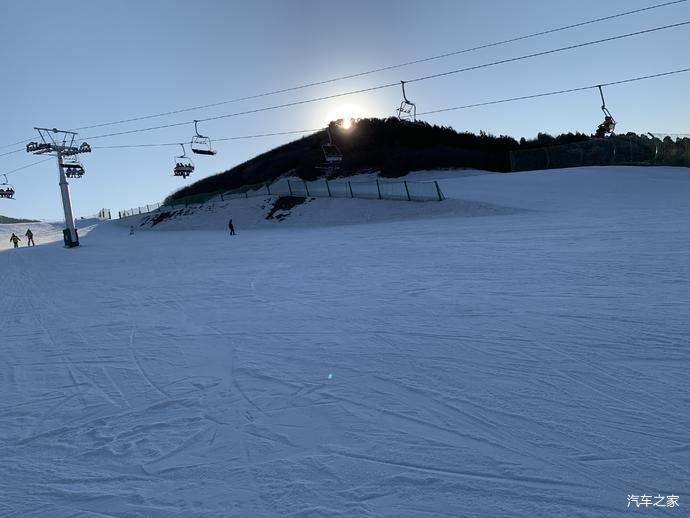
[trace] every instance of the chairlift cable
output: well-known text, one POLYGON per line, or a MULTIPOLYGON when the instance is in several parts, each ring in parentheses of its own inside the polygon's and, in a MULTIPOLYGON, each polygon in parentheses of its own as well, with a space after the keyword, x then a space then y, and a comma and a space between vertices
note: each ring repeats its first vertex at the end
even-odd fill
MULTIPOLYGON (((213 141, 219 142, 250 139, 266 137, 287 135, 305 133, 311 133, 319 131, 325 128, 314 128, 310 129, 279 132, 258 134, 237 136, 222 138, 217 138, 213 141)), ((179 141, 172 143, 141 144, 127 145, 95 146, 92 149, 111 149, 134 148, 154 147, 175 146, 180 145, 179 141)), ((189 145, 189 142, 184 143, 189 145)))
POLYGON ((678 23, 634 32, 591 41, 558 48, 506 59, 444 72, 421 77, 404 81, 410 83, 428 80, 489 67, 552 54, 565 51, 617 40, 639 35, 646 34, 663 30, 673 28, 689 25, 690 21, 684 21, 678 23))
MULTIPOLYGON (((454 70, 407 80, 406 83, 423 81, 460 73, 536 57, 593 45, 606 42, 658 31, 688 25, 690 20, 678 23, 611 37, 530 54, 454 70)), ((263 112, 321 101, 399 86, 400 82, 393 82, 372 87, 298 101, 254 109, 201 119, 195 119, 199 122, 216 120, 263 112)), ((175 123, 106 134, 85 137, 84 140, 91 140, 158 130, 191 124, 195 121, 185 121, 175 123)), ((7 154, 19 151, 14 151, 7 154)))
MULTIPOLYGON (((430 115, 445 112, 500 104, 576 92, 594 89, 600 87, 620 85, 650 79, 690 72, 690 67, 681 69, 620 80, 586 86, 528 95, 470 104, 427 111, 418 113, 418 115, 430 115)), ((218 141, 228 141, 303 133, 320 131, 325 128, 316 128, 314 129, 302 130, 238 136, 214 139, 218 141)), ((113 149, 176 146, 180 145, 180 142, 166 143, 124 145, 104 146, 94 146, 94 149, 113 149)), ((6 174, 11 174, 53 159, 52 158, 32 163, 7 172, 6 174)))
MULTIPOLYGON (((420 112, 417 115, 430 115, 440 113, 519 101, 589 90, 607 86, 613 86, 690 72, 690 67, 681 69, 631 78, 627 79, 572 88, 495 100, 420 112)), ((309 129, 237 136, 213 139, 219 142, 295 134, 312 133, 325 128, 313 128, 309 129)), ((182 144, 178 141, 176 142, 121 145, 101 146, 94 146, 93 149, 116 149, 177 146, 182 144)), ((37 162, 18 169, 26 168, 42 162, 37 162)))
POLYGON ((17 153, 26 151, 24 150, 26 149, 18 149, 20 150, 15 150, 8 152, 7 152, 0 154, 0 157, 6 156, 17 153))
POLYGON ((31 163, 32 164, 25 165, 6 172, 5 175, 10 175, 17 172, 37 165, 48 161, 53 161, 52 157, 46 159, 31 163))
POLYGON ((418 59, 398 64, 381 67, 362 72, 345 75, 295 86, 228 100, 155 114, 76 128, 76 130, 81 130, 120 124, 192 111, 260 98, 331 83, 404 67, 472 52, 550 34, 631 15, 686 2, 688 0, 676 0, 672 1, 581 22, 486 44, 418 59))
MULTIPOLYGON (((584 47, 672 28, 689 25, 690 20, 678 23, 601 39, 535 53, 454 70, 407 80, 404 83, 410 83, 424 81, 498 65, 584 47)), ((400 82, 393 82, 362 89, 276 105, 238 112, 200 119, 196 119, 199 122, 210 121, 269 111, 284 108, 307 104, 315 102, 399 86, 400 82)), ((86 137, 89 140, 157 130, 192 124, 195 121, 186 121, 170 124, 86 137)))
MULTIPOLYGON (((80 127, 74 130, 91 129, 161 117, 233 103, 265 97, 345 80, 431 61, 503 45, 597 23, 674 5, 686 2, 688 0, 675 0, 666 2, 572 24, 528 34, 477 46, 418 59, 398 64, 381 67, 365 71, 304 84, 233 99, 170 111, 80 127)), ((0 149, 27 143, 32 139, 26 139, 11 144, 1 145, 0 149)))
POLYGON ((611 86, 623 84, 672 75, 688 72, 690 72, 690 67, 678 70, 632 78, 618 81, 568 89, 564 89, 560 90, 529 95, 484 102, 423 112, 417 115, 427 115, 451 111, 492 105, 524 100, 575 92, 594 89, 600 86, 611 86))

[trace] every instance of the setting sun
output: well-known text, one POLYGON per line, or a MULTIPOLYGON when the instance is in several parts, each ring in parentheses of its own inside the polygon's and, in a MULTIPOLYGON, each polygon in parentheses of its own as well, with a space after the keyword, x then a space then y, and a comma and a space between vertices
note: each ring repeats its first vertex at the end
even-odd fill
POLYGON ((342 128, 347 129, 351 128, 355 120, 365 117, 365 111, 361 106, 354 104, 344 104, 336 106, 330 111, 326 123, 338 120, 342 120, 342 128))

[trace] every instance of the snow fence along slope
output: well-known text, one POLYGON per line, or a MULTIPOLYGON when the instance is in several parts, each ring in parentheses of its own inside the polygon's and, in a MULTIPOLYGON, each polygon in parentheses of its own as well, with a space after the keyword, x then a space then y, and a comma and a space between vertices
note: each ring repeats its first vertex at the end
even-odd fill
POLYGON ((0 252, 2 353, 0 372, 0 516, 215 516, 621 516, 635 513, 683 515, 681 509, 627 509, 627 494, 678 495, 681 506, 690 502, 689 388, 687 383, 690 297, 687 229, 690 176, 687 169, 602 168, 446 179, 443 192, 482 205, 520 208, 519 212, 471 219, 454 215, 341 226, 284 226, 289 220, 227 236, 223 230, 140 232, 131 237, 124 226, 100 224, 77 250, 48 246, 0 252))

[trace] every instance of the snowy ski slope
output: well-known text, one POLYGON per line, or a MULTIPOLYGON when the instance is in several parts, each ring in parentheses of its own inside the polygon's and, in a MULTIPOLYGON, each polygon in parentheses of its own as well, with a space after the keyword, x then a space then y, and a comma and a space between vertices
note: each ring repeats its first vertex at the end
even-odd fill
MULTIPOLYGON (((129 235, 131 220, 93 225, 77 250, 61 249, 59 227, 32 225, 39 245, 53 227, 54 243, 0 252, 0 394, 0 517, 269 517, 274 516, 487 517, 612 517, 632 514, 684 516, 690 503, 690 259, 690 169, 620 167, 505 174, 436 174, 448 199, 440 204, 318 199, 292 209, 284 221, 263 221, 270 199, 238 200, 164 223, 129 235), (679 495, 677 509, 627 509, 629 495, 679 495), (232 216, 239 235, 230 238, 225 227, 232 216)), ((14 226, 0 226, 5 242, 14 226)))

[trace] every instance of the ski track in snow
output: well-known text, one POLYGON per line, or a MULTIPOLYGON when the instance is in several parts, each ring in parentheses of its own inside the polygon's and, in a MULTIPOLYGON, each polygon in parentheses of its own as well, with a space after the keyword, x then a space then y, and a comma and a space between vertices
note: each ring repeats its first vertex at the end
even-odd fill
MULTIPOLYGON (((0 373, 0 517, 378 516, 620 516, 627 514, 627 494, 679 495, 681 508, 690 505, 690 389, 687 381, 690 335, 690 171, 680 168, 584 168, 573 170, 510 174, 439 174, 447 202, 432 204, 354 200, 312 200, 280 222, 262 220, 264 200, 238 200, 160 225, 161 231, 139 230, 129 237, 130 220, 99 224, 85 221, 81 248, 67 251, 58 246, 60 224, 32 224, 39 247, 0 251, 1 364, 0 373), (224 228, 231 215, 239 233, 230 239, 224 228)), ((25 232, 24 225, 0 225, 5 234, 25 232)))

